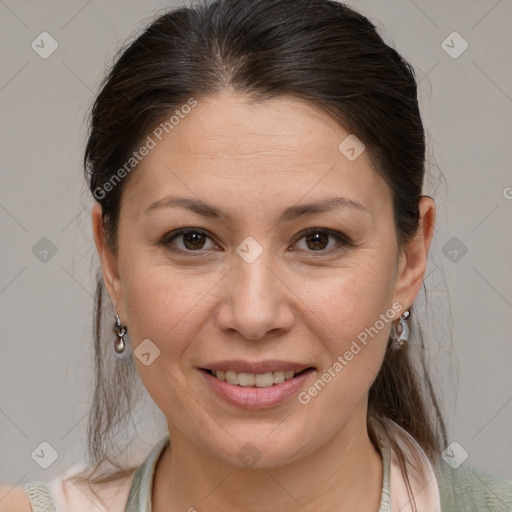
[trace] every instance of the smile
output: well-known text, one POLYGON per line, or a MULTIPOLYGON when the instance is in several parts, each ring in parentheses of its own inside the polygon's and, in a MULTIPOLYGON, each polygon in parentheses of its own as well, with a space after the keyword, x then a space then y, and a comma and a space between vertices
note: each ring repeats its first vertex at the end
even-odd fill
POLYGON ((229 384, 244 387, 251 387, 264 388, 273 386, 294 378, 297 375, 299 375, 308 369, 300 371, 290 370, 269 372, 257 374, 251 373, 230 371, 218 370, 205 370, 207 371, 216 378, 229 384))
POLYGON ((299 392, 305 386, 307 381, 317 372, 312 366, 297 372, 293 370, 278 370, 261 374, 256 374, 241 372, 217 370, 200 369, 199 373, 204 377, 208 388, 212 391, 214 395, 226 402, 241 408, 254 410, 277 406, 293 395, 299 392))

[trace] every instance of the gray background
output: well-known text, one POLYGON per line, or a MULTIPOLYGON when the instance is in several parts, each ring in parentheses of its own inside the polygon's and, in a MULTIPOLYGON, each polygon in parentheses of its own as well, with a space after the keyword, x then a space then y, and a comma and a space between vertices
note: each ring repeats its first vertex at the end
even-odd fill
MULTIPOLYGON (((86 436, 86 416, 92 388, 92 340, 93 272, 97 263, 90 224, 91 201, 84 186, 81 164, 86 128, 84 117, 108 65, 122 42, 160 9, 179 3, 160 1, 42 1, 0 0, 2 64, 0 73, 1 153, 0 223, 2 236, 0 279, 0 481, 21 485, 32 480, 49 480, 83 459, 86 436), (42 31, 50 33, 60 46, 48 59, 42 59, 30 46, 42 31), (30 455, 45 440, 60 454, 48 469, 42 469, 30 455), (41 262, 35 253, 42 237, 50 239, 58 251, 41 262)), ((437 226, 425 282, 428 292, 428 309, 422 291, 417 302, 424 323, 432 376, 441 395, 451 441, 457 441, 468 453, 467 464, 512 479, 512 371, 512 174, 510 169, 512 130, 511 30, 512 5, 510 1, 452 1, 370 0, 350 3, 377 24, 382 37, 412 63, 418 75, 422 114, 429 137, 428 181, 424 192, 435 196, 438 209, 437 226), (450 57, 440 44, 455 30, 470 44, 459 58, 450 57), (439 180, 440 169, 446 180, 439 180)), ((133 454, 139 461, 166 430, 161 412, 151 408, 136 421, 141 440, 133 454), (156 418, 157 428, 145 427, 145 418, 156 418)))

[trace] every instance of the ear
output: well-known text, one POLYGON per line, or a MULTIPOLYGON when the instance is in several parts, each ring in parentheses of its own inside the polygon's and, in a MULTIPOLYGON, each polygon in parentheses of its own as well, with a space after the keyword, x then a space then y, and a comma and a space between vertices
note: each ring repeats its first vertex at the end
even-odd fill
POLYGON ((122 296, 122 289, 118 271, 117 259, 106 243, 105 233, 102 215, 102 209, 100 203, 95 203, 92 212, 92 224, 95 243, 96 247, 101 263, 103 278, 107 292, 114 306, 114 310, 120 317, 122 321, 125 317, 122 307, 123 303, 122 296))
POLYGON ((422 196, 419 203, 420 219, 418 230, 415 236, 403 249, 400 255, 398 268, 397 282, 395 290, 394 302, 399 302, 403 307, 400 313, 401 314, 413 304, 421 288, 426 270, 428 254, 434 232, 436 213, 435 203, 431 197, 427 196, 422 196))

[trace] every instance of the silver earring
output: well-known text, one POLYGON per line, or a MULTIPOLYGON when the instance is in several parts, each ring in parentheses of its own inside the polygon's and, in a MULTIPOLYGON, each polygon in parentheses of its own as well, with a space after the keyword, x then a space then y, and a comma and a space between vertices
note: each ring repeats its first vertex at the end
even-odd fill
POLYGON ((121 358, 126 356, 127 352, 128 352, 127 347, 129 343, 129 339, 127 333, 127 327, 121 325, 120 317, 116 314, 116 318, 114 327, 114 331, 117 337, 117 338, 114 342, 114 352, 116 356, 121 358))
POLYGON ((399 321, 394 324, 392 324, 391 329, 390 336, 393 341, 391 347, 396 350, 406 349, 407 347, 409 335, 409 327, 407 321, 410 315, 409 310, 406 310, 402 316, 400 317, 399 321))

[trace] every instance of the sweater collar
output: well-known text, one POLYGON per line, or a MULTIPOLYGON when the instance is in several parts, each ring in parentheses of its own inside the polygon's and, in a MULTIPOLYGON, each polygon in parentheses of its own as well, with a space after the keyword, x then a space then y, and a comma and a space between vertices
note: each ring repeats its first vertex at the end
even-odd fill
MULTIPOLYGON (((372 416, 368 418, 377 436, 383 465, 383 479, 380 504, 377 512, 412 512, 412 508, 396 453, 392 448, 388 435, 390 433, 404 452, 407 470, 418 512, 441 512, 439 492, 436 478, 431 465, 423 450, 409 434, 397 424, 390 419, 378 420, 372 416), (418 467, 414 465, 413 460, 421 461, 418 467)), ((171 441, 168 432, 153 448, 144 461, 137 469, 133 478, 126 506, 124 512, 152 512, 151 502, 154 474, 159 459, 171 441)))

